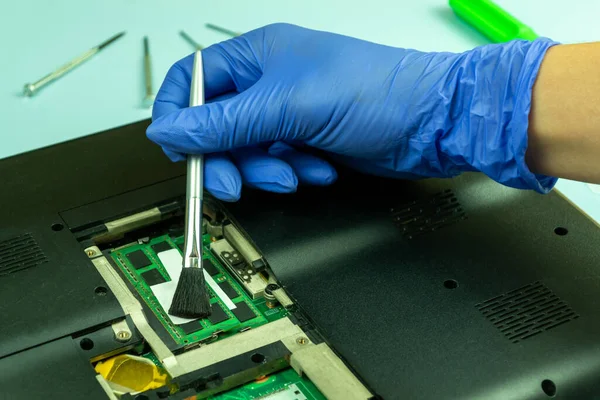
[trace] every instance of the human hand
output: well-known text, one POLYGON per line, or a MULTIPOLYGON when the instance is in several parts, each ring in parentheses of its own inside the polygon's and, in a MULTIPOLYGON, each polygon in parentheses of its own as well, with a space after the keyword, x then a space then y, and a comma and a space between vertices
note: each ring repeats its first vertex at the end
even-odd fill
POLYGON ((160 145, 173 161, 183 160, 186 154, 205 153, 205 188, 222 200, 233 201, 239 198, 242 184, 276 192, 294 192, 299 184, 325 185, 336 181, 336 171, 328 162, 302 151, 303 145, 324 150, 336 161, 367 173, 401 178, 450 177, 465 171, 480 171, 506 185, 546 192, 553 186, 556 179, 532 174, 525 164, 524 157, 527 146, 527 123, 532 86, 545 51, 554 43, 544 39, 529 42, 519 41, 479 47, 464 53, 429 53, 380 45, 344 36, 275 23, 203 50, 206 105, 188 108, 193 55, 184 58, 171 68, 157 96, 153 111, 153 122, 147 131, 148 137, 160 145))

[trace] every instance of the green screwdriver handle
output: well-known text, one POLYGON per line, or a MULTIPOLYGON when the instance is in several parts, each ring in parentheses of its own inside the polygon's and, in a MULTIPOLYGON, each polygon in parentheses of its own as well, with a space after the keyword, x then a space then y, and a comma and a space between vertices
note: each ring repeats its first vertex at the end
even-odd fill
POLYGON ((501 43, 516 39, 533 40, 539 36, 532 29, 515 18, 493 2, 488 0, 449 0, 449 5, 458 16, 480 32, 494 43, 501 43))

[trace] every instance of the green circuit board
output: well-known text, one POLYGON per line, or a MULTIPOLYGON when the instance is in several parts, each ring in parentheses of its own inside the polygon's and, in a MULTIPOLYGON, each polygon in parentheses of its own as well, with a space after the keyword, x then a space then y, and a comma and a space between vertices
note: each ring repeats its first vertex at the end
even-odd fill
MULTIPOLYGON (((198 396, 197 399, 223 400, 255 400, 260 399, 267 400, 271 399, 276 400, 326 400, 326 398, 312 382, 308 378, 298 375, 295 370, 291 368, 287 368, 260 379, 245 384, 222 393, 216 394, 208 397, 198 396)), ((147 353, 142 356, 151 360, 163 372, 165 372, 160 362, 153 353, 147 353)))
POLYGON ((255 381, 209 398, 215 400, 249 400, 262 399, 267 400, 271 399, 284 400, 324 400, 326 399, 312 382, 306 378, 298 375, 293 369, 290 368, 273 374, 262 380, 255 381))
POLYGON ((176 248, 181 252, 183 237, 171 238, 168 234, 151 239, 148 243, 136 243, 113 250, 109 253, 113 259, 143 300, 177 343, 181 345, 190 345, 194 343, 216 341, 232 335, 240 331, 259 326, 286 316, 288 312, 282 307, 268 308, 263 298, 253 300, 231 274, 210 251, 210 235, 204 235, 203 239, 204 253, 203 257, 209 260, 214 268, 211 275, 218 284, 229 284, 230 298, 238 308, 249 308, 254 316, 249 319, 237 317, 235 313, 229 310, 220 297, 207 285, 207 290, 211 297, 211 308, 226 316, 226 320, 214 323, 209 318, 191 322, 191 326, 186 324, 178 325, 174 324, 155 296, 151 288, 153 283, 149 280, 171 281, 167 271, 162 264, 158 256, 157 248, 176 248), (239 319, 246 319, 242 323, 239 319))

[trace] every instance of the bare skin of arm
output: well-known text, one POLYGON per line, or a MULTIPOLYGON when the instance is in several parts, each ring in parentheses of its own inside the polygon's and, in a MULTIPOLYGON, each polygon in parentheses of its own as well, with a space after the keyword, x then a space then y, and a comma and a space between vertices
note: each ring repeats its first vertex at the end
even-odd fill
POLYGON ((526 155, 527 164, 534 173, 593 183, 600 183, 600 42, 571 45, 559 45, 549 49, 540 68, 533 92, 528 135, 528 149, 526 155))

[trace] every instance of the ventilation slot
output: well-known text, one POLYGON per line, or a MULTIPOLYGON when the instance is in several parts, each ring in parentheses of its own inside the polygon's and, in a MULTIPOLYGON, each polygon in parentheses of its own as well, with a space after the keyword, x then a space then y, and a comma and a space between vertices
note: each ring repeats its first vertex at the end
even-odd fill
POLYGON ((6 275, 44 263, 48 261, 46 257, 37 243, 29 233, 0 242, 0 276, 6 275))
POLYGON ((476 306, 488 320, 494 324, 508 339, 515 343, 539 334, 579 317, 570 307, 550 290, 540 282, 535 282, 481 303, 476 306))
POLYGON ((438 193, 427 199, 418 200, 396 207, 391 210, 394 223, 401 229, 404 237, 411 239, 422 234, 435 231, 441 228, 455 223, 461 220, 466 219, 466 215, 452 191, 448 189, 442 192, 438 193))

